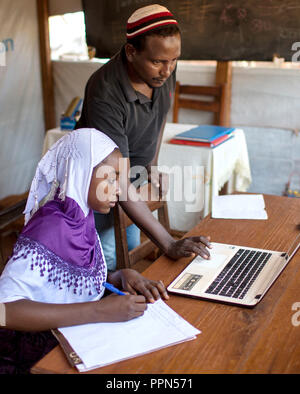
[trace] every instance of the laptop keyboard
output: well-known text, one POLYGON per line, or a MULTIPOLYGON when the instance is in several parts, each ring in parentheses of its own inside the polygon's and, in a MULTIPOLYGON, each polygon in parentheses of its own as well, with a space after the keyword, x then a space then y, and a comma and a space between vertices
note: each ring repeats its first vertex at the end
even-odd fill
POLYGON ((227 264, 217 277, 211 284, 205 292, 211 294, 224 296, 239 299, 243 299, 251 286, 271 256, 271 253, 240 249, 237 252, 227 264))

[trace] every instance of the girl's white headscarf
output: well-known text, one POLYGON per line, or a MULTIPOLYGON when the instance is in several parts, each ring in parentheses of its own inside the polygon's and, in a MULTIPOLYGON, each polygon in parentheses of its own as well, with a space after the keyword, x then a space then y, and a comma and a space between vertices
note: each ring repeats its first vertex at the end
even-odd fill
POLYGON ((53 199, 59 186, 60 189, 59 197, 63 200, 68 196, 77 202, 86 216, 88 215, 90 209, 87 204, 89 187, 94 167, 106 158, 112 151, 118 147, 107 135, 95 129, 78 129, 67 134, 55 143, 42 158, 38 164, 34 178, 32 182, 24 213, 25 215, 25 225, 40 206, 53 199))

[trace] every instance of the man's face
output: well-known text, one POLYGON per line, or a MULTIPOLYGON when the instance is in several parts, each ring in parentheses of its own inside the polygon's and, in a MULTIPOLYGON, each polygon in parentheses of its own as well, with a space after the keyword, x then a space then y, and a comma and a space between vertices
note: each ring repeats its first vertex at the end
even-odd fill
POLYGON ((180 33, 172 36, 164 37, 156 35, 146 37, 145 47, 143 51, 138 51, 133 47, 127 43, 127 57, 129 62, 130 62, 135 74, 135 78, 141 82, 146 83, 149 87, 154 88, 162 86, 176 67, 177 60, 180 56, 181 52, 181 40, 180 33))

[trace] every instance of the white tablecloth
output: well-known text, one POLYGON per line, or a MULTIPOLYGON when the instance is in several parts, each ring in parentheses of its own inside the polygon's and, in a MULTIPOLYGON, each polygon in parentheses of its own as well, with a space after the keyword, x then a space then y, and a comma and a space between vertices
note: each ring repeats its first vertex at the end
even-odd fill
MULTIPOLYGON (((251 175, 247 147, 243 130, 236 129, 233 138, 218 146, 213 149, 202 147, 169 144, 168 141, 177 134, 196 126, 194 125, 167 123, 165 129, 158 160, 159 170, 170 173, 170 189, 166 197, 168 204, 168 209, 171 228, 180 231, 187 231, 194 227, 199 221, 211 211, 211 205, 212 197, 217 195, 226 182, 229 181, 229 192, 236 191, 245 192, 251 183, 251 175)), ((60 138, 68 132, 58 128, 47 131, 44 142, 43 154, 60 138)))
POLYGON ((168 201, 168 209, 171 228, 182 231, 187 231, 194 227, 199 221, 211 211, 211 205, 212 197, 217 195, 226 182, 229 181, 229 192, 237 191, 245 192, 251 183, 251 173, 246 142, 243 130, 239 129, 235 130, 233 138, 218 146, 212 149, 205 147, 169 144, 168 141, 177 134, 196 126, 184 124, 167 123, 165 129, 164 133, 158 161, 160 166, 177 167, 184 169, 182 172, 184 178, 183 187, 184 191, 182 194, 186 198, 180 201, 175 201, 176 193, 175 187, 179 192, 178 183, 170 182, 170 189, 168 201))

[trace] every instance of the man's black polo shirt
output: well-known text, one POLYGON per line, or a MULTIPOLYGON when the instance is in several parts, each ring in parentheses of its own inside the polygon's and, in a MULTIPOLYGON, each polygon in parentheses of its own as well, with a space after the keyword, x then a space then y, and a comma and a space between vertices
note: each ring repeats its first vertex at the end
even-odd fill
POLYGON ((93 74, 87 83, 81 117, 75 128, 95 128, 107 134, 119 147, 123 155, 130 158, 131 167, 136 165, 147 166, 155 156, 157 139, 164 120, 170 107, 171 97, 175 87, 175 70, 162 87, 153 89, 153 95, 152 100, 140 93, 134 90, 130 83, 125 64, 125 52, 124 47, 112 59, 93 74))

